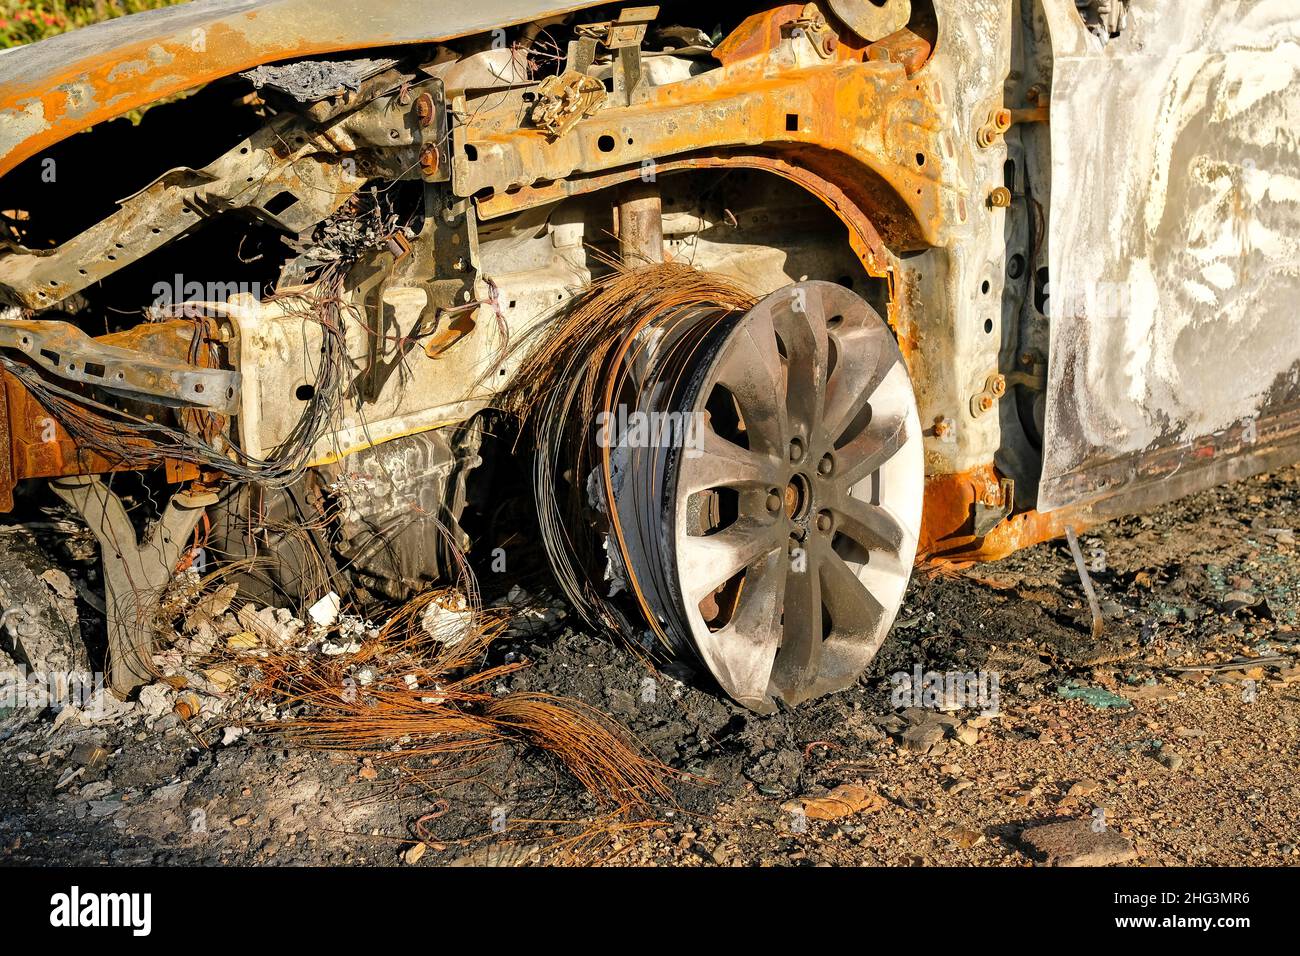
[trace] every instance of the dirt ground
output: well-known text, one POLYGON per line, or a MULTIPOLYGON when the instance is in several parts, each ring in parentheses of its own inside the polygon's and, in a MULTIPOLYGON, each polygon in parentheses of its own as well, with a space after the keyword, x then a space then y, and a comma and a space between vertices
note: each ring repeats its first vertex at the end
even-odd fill
POLYGON ((229 733, 200 743, 173 714, 89 724, 21 711, 0 714, 0 857, 4 864, 133 864, 502 865, 571 859, 553 848, 598 826, 602 842, 567 845, 585 862, 667 866, 953 865, 1022 866, 1046 861, 1026 829, 1064 819, 1111 840, 1095 863, 1273 865, 1300 864, 1300 571, 1294 534, 1300 526, 1300 469, 1204 492, 1146 516, 1123 519, 1095 529, 1082 539, 1106 617, 1104 636, 1096 641, 1074 563, 1065 542, 1049 543, 963 573, 918 573, 891 637, 868 673, 850 690, 771 717, 755 716, 721 698, 705 677, 680 664, 654 676, 620 642, 568 628, 500 645, 495 653, 534 662, 508 679, 510 689, 544 690, 581 699, 620 719, 655 755, 681 773, 674 800, 612 828, 605 812, 546 755, 519 749, 454 774, 455 782, 414 781, 394 765, 372 757, 285 750, 252 734, 229 733), (996 676, 997 699, 950 711, 896 707, 900 680, 919 671, 996 676), (78 766, 74 747, 101 745, 109 756, 101 767, 78 766), (840 803, 830 814, 814 799, 839 786, 840 803))

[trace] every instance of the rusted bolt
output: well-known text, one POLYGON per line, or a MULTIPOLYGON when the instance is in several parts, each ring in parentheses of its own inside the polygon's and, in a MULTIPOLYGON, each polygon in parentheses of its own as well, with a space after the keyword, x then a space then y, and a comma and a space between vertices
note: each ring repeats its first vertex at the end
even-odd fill
POLYGON ((991 208, 1006 208, 1011 205, 1012 197, 1011 191, 1006 186, 1000 186, 993 189, 988 196, 988 202, 991 208))
POLYGON ((822 512, 818 515, 817 522, 817 527, 820 532, 824 533, 828 533, 832 530, 833 524, 833 520, 831 516, 828 512, 822 512))
POLYGON ((1000 398, 1005 395, 1007 387, 1006 378, 1000 374, 993 377, 990 381, 990 390, 993 395, 1000 398))
POLYGON ((420 165, 424 176, 428 178, 436 177, 440 169, 440 155, 437 147, 433 144, 427 144, 422 150, 420 154, 420 165))
POLYGON ((994 115, 994 124, 996 129, 1000 132, 1004 133, 1009 130, 1012 124, 1012 112, 1008 109, 1003 108, 997 110, 994 115))
POLYGON ((790 440, 789 447, 789 457, 791 462, 799 462, 803 457, 804 451, 802 441, 797 438, 790 440))
POLYGON ((834 467, 834 461, 832 455, 828 454, 821 459, 818 465, 818 472, 824 476, 829 476, 833 473, 834 467))
POLYGON ((776 492, 772 492, 768 496, 766 503, 767 511, 774 513, 780 510, 783 502, 782 496, 776 492))
POLYGON ((415 113, 418 125, 422 128, 427 127, 432 124, 434 117, 434 104, 432 96, 428 93, 424 92, 415 100, 415 113))
POLYGON ((838 36, 833 33, 828 33, 823 40, 823 49, 828 56, 836 52, 840 42, 838 36))
POLYGON ((1022 365, 1028 367, 1032 367, 1035 361, 1034 355, 1029 352, 1021 353, 1019 360, 1022 365))
POLYGON ((942 418, 935 422, 933 428, 933 432, 936 438, 945 439, 949 437, 953 432, 954 425, 950 419, 942 418))
POLYGON ((979 409, 983 412, 987 412, 993 409, 994 403, 993 396, 986 394, 979 396, 978 403, 979 409))
POLYGON ((468 266, 467 260, 463 257, 457 257, 453 263, 454 270, 458 272, 463 272, 467 270, 468 266))

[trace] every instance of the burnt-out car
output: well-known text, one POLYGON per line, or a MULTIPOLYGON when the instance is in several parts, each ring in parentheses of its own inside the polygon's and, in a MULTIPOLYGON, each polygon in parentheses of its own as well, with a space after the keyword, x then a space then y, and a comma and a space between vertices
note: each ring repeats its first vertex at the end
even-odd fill
MULTIPOLYGON (((0 367, 0 503, 19 529, 52 492, 87 521, 100 544, 113 687, 124 694, 148 677, 148 599, 185 562, 266 560, 263 585, 303 602, 345 578, 373 601, 398 600, 461 567, 539 540, 566 596, 586 620, 672 654, 697 654, 729 695, 760 712, 839 689, 857 679, 891 628, 916 560, 974 562, 1300 458, 1300 343, 1294 311, 1300 298, 1300 11, 1288 0, 841 0, 630 5, 532 0, 199 0, 109 22, 0 54, 0 367), (513 458, 525 462, 525 508, 502 489, 513 458), (520 440, 499 441, 508 421, 523 421, 520 440)), ((10 617, 10 634, 34 667, 42 654, 10 617)))

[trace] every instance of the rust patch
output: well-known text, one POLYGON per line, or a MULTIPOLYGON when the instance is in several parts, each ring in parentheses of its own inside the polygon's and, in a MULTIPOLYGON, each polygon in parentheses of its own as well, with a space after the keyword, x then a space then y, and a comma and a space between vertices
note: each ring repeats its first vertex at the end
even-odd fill
POLYGON ((1087 508, 1068 508, 1048 513, 1030 510, 1012 514, 983 536, 974 535, 974 516, 976 503, 991 501, 999 492, 1001 477, 993 465, 989 464, 960 473, 932 476, 926 479, 925 500, 917 562, 961 566, 1003 558, 1018 550, 1064 535, 1067 524, 1080 531, 1092 525, 1096 520, 1087 508))

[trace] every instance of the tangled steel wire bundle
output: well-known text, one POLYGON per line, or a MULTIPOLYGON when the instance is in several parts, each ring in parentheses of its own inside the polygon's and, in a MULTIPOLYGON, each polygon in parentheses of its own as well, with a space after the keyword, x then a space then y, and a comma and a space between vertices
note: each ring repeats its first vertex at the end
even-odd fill
POLYGON ((625 588, 635 597, 662 646, 677 653, 687 649, 680 628, 671 626, 670 612, 656 596, 663 591, 664 541, 644 531, 662 522, 629 520, 643 510, 659 508, 658 487, 664 475, 663 444, 680 446, 685 436, 677 433, 655 447, 637 447, 618 426, 630 413, 653 416, 672 412, 698 350, 754 304, 754 298, 724 278, 677 263, 637 268, 623 267, 595 283, 531 341, 509 407, 518 414, 535 441, 534 480, 542 538, 555 576, 587 623, 634 637, 634 628, 609 593, 625 588), (584 533, 592 526, 594 509, 608 538, 603 552, 597 545, 601 535, 584 533), (636 562, 651 580, 640 580, 628 557, 631 552, 651 555, 653 560, 636 562), (614 580, 612 590, 601 586, 602 578, 614 580))
POLYGON ((500 696, 492 691, 498 680, 528 665, 520 663, 481 668, 487 646, 502 633, 506 621, 486 613, 467 615, 462 625, 429 629, 427 613, 457 604, 460 592, 440 591, 421 596, 406 605, 355 654, 334 658, 295 648, 273 648, 255 656, 235 657, 232 663, 249 673, 249 694, 297 716, 265 725, 263 729, 301 747, 374 753, 376 760, 397 761, 411 768, 417 759, 459 754, 473 759, 514 743, 532 746, 555 757, 586 790, 610 806, 643 807, 651 797, 667 798, 674 771, 647 755, 633 737, 599 712, 577 701, 544 694, 516 693, 500 696))

